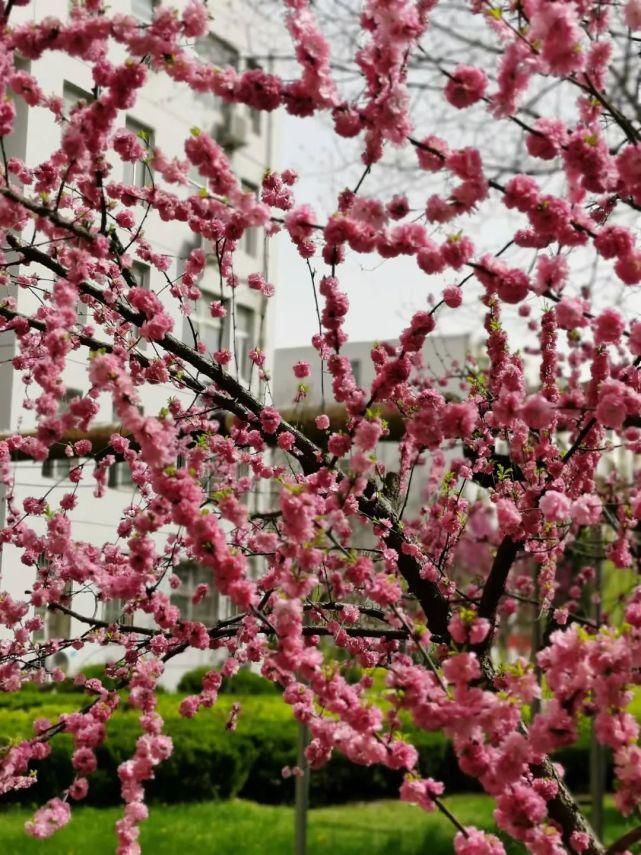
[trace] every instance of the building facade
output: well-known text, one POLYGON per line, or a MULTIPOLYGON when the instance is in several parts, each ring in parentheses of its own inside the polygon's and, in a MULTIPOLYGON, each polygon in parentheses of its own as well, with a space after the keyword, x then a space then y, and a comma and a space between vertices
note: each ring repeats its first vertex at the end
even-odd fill
MULTIPOLYGON (((166 223, 153 211, 144 223, 144 236, 154 252, 166 255, 170 261, 167 275, 173 280, 181 276, 188 252, 201 245, 208 259, 200 285, 202 294, 184 317, 175 301, 166 306, 174 315, 174 335, 193 345, 195 333, 209 351, 227 349, 233 353, 232 372, 259 394, 256 368, 252 372, 248 350, 259 343, 270 362, 271 306, 259 292, 247 288, 247 275, 258 272, 269 280, 275 261, 260 228, 248 229, 234 257, 234 271, 240 282, 234 290, 221 286, 214 254, 185 224, 166 223), (211 316, 208 305, 222 298, 228 315, 222 321, 211 316)), ((246 190, 258 193, 264 172, 272 165, 277 141, 277 116, 238 105, 227 105, 214 96, 194 93, 163 75, 150 75, 134 107, 122 116, 122 125, 139 136, 150 150, 157 145, 166 157, 184 159, 184 143, 195 126, 210 133, 229 154, 233 168, 246 190)), ((211 32, 189 47, 205 62, 218 66, 232 65, 239 69, 266 66, 276 41, 268 26, 253 27, 241 0, 218 2, 211 32)), ((94 498, 92 480, 86 477, 77 487, 82 499, 69 515, 75 539, 98 544, 114 538, 118 521, 137 495, 127 463, 115 463, 110 469, 107 496, 94 498)), ((21 66, 35 76, 45 93, 63 98, 66 117, 79 105, 95 98, 90 65, 64 54, 49 52, 36 62, 21 66)), ((48 110, 28 107, 20 97, 15 98, 17 117, 13 134, 5 140, 7 157, 18 157, 31 167, 43 162, 59 147, 62 129, 48 110)), ((35 413, 24 406, 27 390, 11 362, 17 351, 12 333, 0 336, 0 433, 30 432, 35 426, 35 413)), ((15 462, 15 497, 18 507, 26 496, 46 496, 52 508, 70 487, 69 472, 78 461, 66 458, 36 464, 29 461, 15 462)), ((195 606, 190 597, 204 575, 199 567, 188 561, 173 570, 183 583, 171 596, 186 618, 211 623, 225 615, 226 604, 214 593, 195 606)), ((37 568, 21 563, 17 549, 6 547, 0 556, 0 588, 19 598, 34 584, 37 568)), ((66 404, 88 392, 87 348, 72 352, 66 371, 66 404)), ((112 622, 123 618, 119 601, 102 603, 89 591, 74 596, 74 610, 112 622)), ((35 0, 26 7, 13 9, 13 24, 52 15, 66 17, 68 0, 35 0)), ((145 162, 124 163, 114 157, 110 179, 141 187, 151 180, 150 166, 145 162)), ((79 623, 65 614, 45 612, 42 639, 71 637, 83 630, 79 623)), ((177 392, 171 384, 145 385, 142 404, 146 414, 156 415, 177 392)), ((111 650, 88 648, 59 654, 59 663, 73 673, 87 663, 114 656, 111 650)), ((208 652, 189 651, 169 663, 164 684, 173 686, 185 670, 211 660, 208 652)), ((143 26, 154 16, 154 0, 112 0, 109 11, 133 14, 143 26)), ((138 284, 161 294, 167 280, 154 268, 136 258, 131 269, 138 284)), ((34 295, 13 285, 9 288, 20 312, 31 313, 36 307, 34 295)), ((117 428, 110 397, 102 395, 97 422, 117 428)), ((205 182, 194 169, 184 193, 198 193, 205 182)), ((91 308, 79 305, 79 326, 92 323, 91 308)), ((6 507, 2 501, 0 524, 5 525, 6 507)), ((125 57, 116 46, 113 59, 122 61, 125 57)), ((159 533, 161 542, 170 532, 159 533)), ((162 179, 152 177, 162 187, 162 179)))
MULTIPOLYGON (((277 348, 274 353, 274 373, 273 388, 274 402, 279 409, 290 413, 293 420, 305 414, 305 418, 337 408, 332 392, 332 377, 313 346, 277 348), (302 381, 295 376, 292 368, 300 360, 310 365, 310 374, 302 381), (301 385, 305 387, 301 397, 301 385)), ((451 396, 461 395, 460 386, 467 358, 472 352, 472 342, 469 334, 446 336, 428 335, 422 351, 423 373, 442 394, 451 396)), ((376 375, 370 351, 379 342, 373 341, 349 341, 341 347, 341 355, 349 359, 356 384, 369 390, 376 375)), ((423 499, 428 476, 432 464, 431 455, 427 452, 421 456, 423 462, 416 466, 401 500, 407 495, 405 511, 409 517, 419 509, 423 499)), ((389 472, 396 472, 399 467, 399 442, 384 440, 379 442, 375 450, 377 461, 389 472)), ((386 340, 391 346, 398 346, 398 340, 386 340)))

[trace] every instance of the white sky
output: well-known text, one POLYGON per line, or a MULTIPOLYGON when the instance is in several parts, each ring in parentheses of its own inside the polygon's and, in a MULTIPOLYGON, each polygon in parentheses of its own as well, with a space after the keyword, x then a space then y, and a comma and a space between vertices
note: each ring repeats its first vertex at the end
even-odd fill
MULTIPOLYGON (((396 337, 414 311, 425 306, 430 285, 439 293, 442 286, 435 286, 436 278, 426 276, 418 268, 414 259, 402 258, 384 260, 374 256, 360 256, 348 250, 346 262, 337 268, 337 275, 350 300, 350 310, 346 326, 349 337, 354 340, 372 340, 396 337)), ((362 171, 358 156, 341 158, 333 145, 335 137, 324 123, 314 119, 299 120, 283 113, 280 125, 279 168, 295 168, 301 177, 294 187, 297 204, 308 203, 316 210, 320 223, 336 209, 335 201, 338 192, 346 186, 354 187, 362 171), (351 167, 345 168, 343 159, 351 160, 351 167)), ((274 343, 277 348, 309 344, 311 337, 318 329, 310 276, 305 263, 284 233, 278 240, 278 262, 275 282, 277 289, 274 343)), ((377 178, 374 172, 363 184, 363 195, 376 192, 377 178)), ((329 271, 319 255, 311 261, 317 272, 317 281, 329 271)))

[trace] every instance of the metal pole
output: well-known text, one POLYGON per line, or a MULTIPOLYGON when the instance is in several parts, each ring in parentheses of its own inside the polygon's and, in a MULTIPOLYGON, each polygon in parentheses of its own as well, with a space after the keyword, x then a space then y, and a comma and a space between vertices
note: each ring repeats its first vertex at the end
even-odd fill
POLYGON ((297 763, 300 773, 296 778, 295 787, 295 838, 294 855, 305 855, 307 839, 307 814, 309 802, 309 785, 310 771, 305 752, 309 739, 309 733, 306 725, 300 723, 298 734, 297 763))

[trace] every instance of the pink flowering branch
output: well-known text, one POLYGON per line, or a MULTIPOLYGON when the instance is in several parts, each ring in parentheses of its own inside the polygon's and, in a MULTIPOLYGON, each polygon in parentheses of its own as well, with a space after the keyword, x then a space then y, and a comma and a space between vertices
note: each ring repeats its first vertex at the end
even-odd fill
MULTIPOLYGON (((63 677, 46 659, 70 646, 112 645, 119 660, 110 670, 140 715, 136 752, 117 769, 126 810, 117 827, 121 852, 135 855, 147 783, 172 750, 154 701, 165 664, 188 650, 213 651, 216 660, 198 692, 180 703, 186 718, 215 703, 223 678, 255 661, 311 733, 307 761, 320 766, 338 749, 352 762, 402 770, 401 799, 445 812, 442 783, 422 776, 417 750, 398 735, 402 721, 449 738, 460 767, 495 799, 497 826, 533 852, 605 852, 553 762, 556 751, 573 744, 586 717, 613 756, 617 806, 624 815, 639 807, 639 725, 626 708, 640 677, 641 591, 625 592, 618 615, 599 603, 597 560, 628 568, 638 562, 639 472, 606 471, 612 449, 639 454, 641 324, 610 300, 608 275, 582 287, 582 265, 607 270, 628 289, 641 284, 641 254, 629 220, 641 206, 641 161, 635 108, 611 90, 620 51, 617 32, 641 30, 641 3, 533 1, 497 11, 481 0, 459 15, 462 44, 474 45, 488 26, 493 48, 470 61, 442 64, 429 96, 451 116, 470 109, 447 139, 422 134, 423 102, 409 99, 424 83, 414 53, 435 56, 437 0, 366 0, 349 66, 357 69, 359 89, 338 78, 317 5, 285 0, 285 27, 294 47, 298 77, 203 62, 191 49, 211 26, 204 3, 190 0, 179 13, 159 6, 150 23, 106 13, 100 0, 85 0, 65 20, 21 18, 21 3, 3 4, 13 26, 0 34, 1 284, 9 289, 0 310, 1 329, 16 339, 11 365, 25 383, 24 405, 36 427, 0 438, 0 475, 6 507, 2 550, 33 570, 27 598, 0 595, 1 688, 63 677), (192 91, 269 114, 281 106, 299 118, 326 112, 340 138, 353 138, 363 161, 359 176, 323 214, 304 202, 294 170, 266 171, 257 195, 244 189, 229 152, 209 133, 193 127, 178 157, 118 126, 153 76, 189 97, 192 91), (310 341, 324 373, 322 407, 304 406, 312 364, 303 358, 290 368, 299 386, 291 409, 269 404, 268 360, 261 333, 247 344, 251 382, 240 381, 239 307, 248 293, 263 316, 275 289, 264 270, 249 272, 235 262, 242 240, 256 228, 291 241, 311 278, 318 330, 310 341), (429 303, 411 314, 397 340, 370 347, 371 382, 361 383, 349 361, 349 292, 344 262, 355 255, 411 259, 429 303), (90 480, 96 502, 105 496, 112 464, 128 466, 134 487, 103 544, 79 539, 72 514, 90 480), (463 307, 475 307, 488 359, 440 366, 424 363, 433 335, 463 307), (8 156, 17 104, 41 110, 61 127, 60 146, 39 164, 8 156), (69 53, 89 66, 94 83, 92 102, 66 107, 37 74, 39 64, 69 53), (173 593, 185 561, 204 574, 190 598, 194 608, 217 594, 228 599, 233 616, 227 620, 189 621, 173 593), (392 147, 415 158, 417 178, 408 192, 374 193, 381 160, 392 147), (25 496, 12 463, 72 459, 68 476, 25 496), (173 277, 170 257, 157 251, 152 235, 159 222, 198 238, 173 277), (530 657, 508 662, 502 636, 518 643, 534 606, 550 631, 523 647, 530 657), (490 167, 498 149, 471 139, 474 127, 497 138, 514 131, 515 161, 490 167), (90 616, 76 603, 88 592, 97 603, 117 601, 135 625, 90 616), (64 397, 68 364, 89 352, 86 394, 64 397), (48 611, 75 621, 66 637, 35 640, 48 611), (175 390, 155 416, 141 412, 150 386, 175 390), (115 165, 132 164, 148 179, 139 188, 115 179, 115 165), (134 276, 133 261, 145 263, 161 285, 144 289, 134 276), (191 307, 210 313, 220 340, 213 345, 191 307), (335 652, 363 668, 363 678, 351 685, 335 652), (271 485, 273 507, 248 507, 248 498, 271 485), (112 405, 114 426, 97 427, 101 395, 112 405), (506 232, 496 244, 477 223, 494 219, 506 232), (385 671, 385 704, 369 674, 374 667, 385 671), (397 443, 394 464, 383 464, 383 442, 397 443), (186 317, 186 341, 174 332, 176 317, 186 317), (548 691, 542 703, 536 670, 545 672, 548 691), (203 192, 184 189, 196 172, 203 192), (92 324, 79 320, 78 302, 87 307, 92 324), (112 44, 131 59, 111 61, 112 44), (564 105, 547 96, 558 88, 564 105)), ((37 811, 28 831, 39 838, 69 822, 69 801, 85 798, 97 760, 96 751, 120 697, 90 679, 84 688, 96 701, 5 751, 0 761, 0 791, 28 786, 30 763, 45 759, 52 733, 72 734, 74 776, 67 789, 37 811)), ((503 852, 498 839, 455 822, 455 853, 503 852)))

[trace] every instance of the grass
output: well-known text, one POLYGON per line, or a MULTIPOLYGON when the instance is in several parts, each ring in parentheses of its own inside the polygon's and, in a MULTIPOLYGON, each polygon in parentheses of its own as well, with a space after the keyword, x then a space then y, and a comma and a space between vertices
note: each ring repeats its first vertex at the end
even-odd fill
MULTIPOLYGON (((142 825, 141 841, 143 852, 163 855, 179 851, 182 846, 200 849, 198 855, 232 855, 276 855, 293 851, 293 811, 291 807, 262 805, 246 801, 232 800, 224 802, 213 802, 151 806, 150 820, 142 825)), ((433 855, 451 854, 454 828, 440 813, 426 814, 418 808, 394 801, 378 801, 312 809, 309 814, 308 855, 334 855, 417 855, 427 852, 433 855)), ((36 841, 24 835, 23 826, 32 813, 25 807, 0 808, 0 854, 5 855, 103 855, 115 851, 114 824, 121 815, 121 808, 77 808, 70 826, 48 841, 36 841)), ((29 692, 19 696, 0 696, 0 744, 9 737, 31 735, 33 718, 43 716, 54 720, 60 712, 75 709, 82 705, 83 696, 78 694, 29 692)), ((242 699, 245 713, 240 722, 238 730, 277 723, 283 730, 292 725, 291 712, 279 696, 250 696, 242 699)), ((491 800, 480 794, 457 794, 446 797, 446 805, 462 823, 494 831, 491 800)), ((618 816, 609 801, 606 811, 606 843, 611 843, 632 827, 618 816)), ((216 720, 222 728, 235 697, 221 696, 215 708, 202 714, 216 720)), ((175 719, 180 696, 164 695, 159 698, 160 711, 171 724, 175 719)), ((631 710, 641 719, 641 695, 641 690, 635 694, 631 710)), ((509 855, 520 855, 524 850, 512 842, 505 845, 509 855)), ((122 710, 116 718, 134 721, 136 711, 122 710)))
MULTIPOLYGON (((143 824, 141 837, 142 851, 162 855, 179 852, 183 846, 188 850, 206 854, 278 855, 293 851, 293 809, 286 807, 273 807, 235 800, 227 802, 153 807, 148 822, 143 824)), ((418 808, 397 802, 376 802, 310 810, 307 849, 310 854, 352 855, 356 853, 408 855, 424 851, 436 855, 452 852, 453 829, 448 820, 440 814, 426 814, 418 808)), ((114 822, 121 815, 118 809, 78 808, 68 828, 47 841, 36 841, 24 836, 23 823, 31 814, 23 809, 12 809, 0 814, 0 850, 7 855, 77 855, 111 853, 115 850, 114 822)), ((458 796, 448 799, 448 805, 462 821, 469 823, 476 821, 491 824, 490 807, 487 799, 481 796, 458 796)))
MULTIPOLYGON (((272 807, 234 800, 227 802, 152 807, 149 820, 142 826, 141 841, 143 852, 155 855, 173 855, 184 847, 185 851, 196 851, 201 855, 279 855, 293 851, 293 809, 286 807, 272 807)), ((450 855, 455 831, 449 821, 439 813, 426 814, 418 808, 394 800, 315 809, 310 810, 308 829, 308 855, 358 855, 363 852, 369 855, 450 855)), ((13 808, 0 813, 0 851, 6 855, 111 855, 115 849, 114 822, 122 815, 119 809, 77 808, 69 826, 49 840, 37 841, 25 836, 22 826, 31 813, 24 809, 13 808)), ((463 824, 493 830, 491 801, 483 795, 460 795, 447 798, 446 805, 463 824)), ((606 811, 607 843, 617 839, 629 826, 623 825, 609 804, 606 811)), ((524 851, 513 842, 506 846, 509 855, 519 855, 524 851)))

